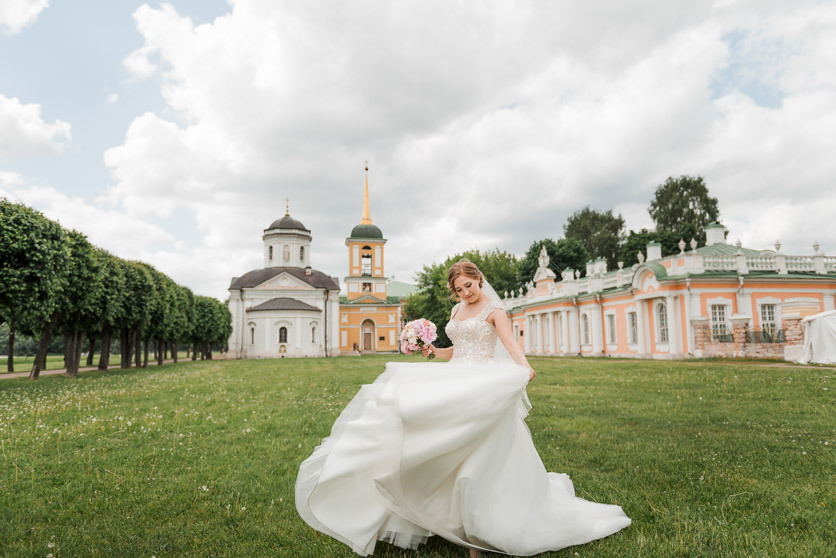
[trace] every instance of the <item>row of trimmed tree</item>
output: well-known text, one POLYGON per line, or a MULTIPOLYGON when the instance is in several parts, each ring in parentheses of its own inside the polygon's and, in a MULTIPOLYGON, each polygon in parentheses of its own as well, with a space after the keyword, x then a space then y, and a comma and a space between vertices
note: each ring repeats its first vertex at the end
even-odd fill
POLYGON ((123 260, 91 244, 83 234, 73 230, 68 230, 29 207, 0 197, 0 322, 8 323, 9 333, 7 370, 14 371, 14 338, 16 332, 36 336, 40 345, 28 378, 37 379, 45 364, 48 345, 53 335, 64 334, 66 373, 76 376, 84 345, 89 346, 88 364, 93 365, 93 350, 98 340, 101 347, 98 368, 106 371, 110 364, 112 342, 115 336, 120 340, 121 368, 129 368, 133 360, 137 367, 146 367, 152 347, 160 365, 170 347, 176 362, 178 345, 185 343, 193 346, 192 358, 211 358, 211 346, 225 346, 231 332, 231 316, 226 306, 214 298, 196 295, 146 263, 123 260))

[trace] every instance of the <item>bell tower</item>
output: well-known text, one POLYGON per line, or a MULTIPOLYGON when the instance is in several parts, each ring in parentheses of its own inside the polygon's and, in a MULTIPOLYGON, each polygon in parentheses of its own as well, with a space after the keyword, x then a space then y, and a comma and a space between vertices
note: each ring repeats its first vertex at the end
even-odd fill
POLYGON ((384 246, 386 242, 380 229, 374 225, 370 217, 368 174, 368 163, 365 165, 365 187, 363 209, 363 216, 360 223, 352 229, 350 236, 346 239, 345 243, 348 248, 349 263, 348 274, 345 278, 347 289, 347 301, 353 301, 375 303, 384 302, 388 299, 386 290, 387 280, 384 274, 384 246))

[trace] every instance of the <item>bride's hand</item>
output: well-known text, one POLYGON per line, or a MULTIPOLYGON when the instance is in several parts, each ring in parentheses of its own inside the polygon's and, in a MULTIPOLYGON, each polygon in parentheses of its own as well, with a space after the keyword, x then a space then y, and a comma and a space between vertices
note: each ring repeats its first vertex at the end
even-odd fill
POLYGON ((529 381, 533 380, 536 375, 535 370, 534 372, 533 368, 529 368, 530 373, 529 376, 529 381))
POLYGON ((423 356, 426 358, 428 357, 430 353, 434 352, 435 347, 434 346, 430 344, 431 345, 425 345, 421 347, 421 351, 423 356))

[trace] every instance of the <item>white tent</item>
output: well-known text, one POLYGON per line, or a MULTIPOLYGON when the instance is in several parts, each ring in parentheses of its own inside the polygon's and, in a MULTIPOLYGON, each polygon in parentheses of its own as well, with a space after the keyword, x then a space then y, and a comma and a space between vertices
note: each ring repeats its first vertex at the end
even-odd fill
POLYGON ((802 324, 804 331, 804 343, 801 356, 797 362, 805 364, 810 362, 828 364, 836 364, 836 310, 824 312, 807 317, 802 320, 802 324))

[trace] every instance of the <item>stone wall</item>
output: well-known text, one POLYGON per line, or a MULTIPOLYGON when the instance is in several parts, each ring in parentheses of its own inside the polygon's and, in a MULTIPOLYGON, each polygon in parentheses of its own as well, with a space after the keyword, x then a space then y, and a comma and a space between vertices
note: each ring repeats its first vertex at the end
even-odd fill
POLYGON ((796 360, 795 352, 797 347, 798 355, 803 344, 803 331, 801 327, 801 316, 785 316, 783 326, 786 339, 786 343, 747 343, 747 336, 750 318, 743 316, 735 316, 731 318, 734 342, 722 343, 712 342, 708 318, 700 316, 691 319, 693 328, 695 345, 694 356, 699 358, 718 357, 739 357, 770 358, 790 360, 796 360))

